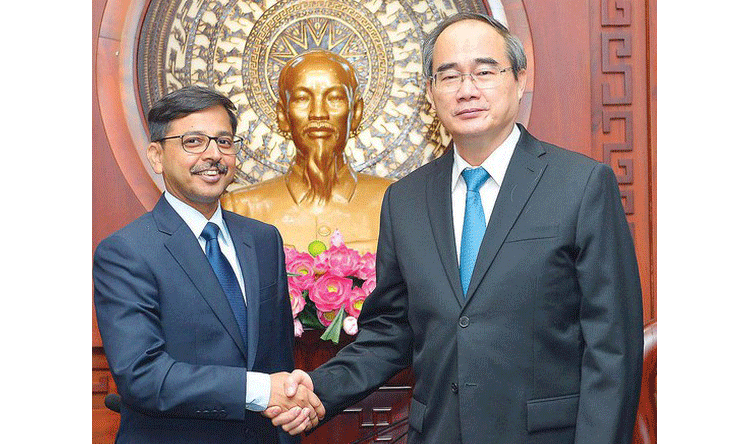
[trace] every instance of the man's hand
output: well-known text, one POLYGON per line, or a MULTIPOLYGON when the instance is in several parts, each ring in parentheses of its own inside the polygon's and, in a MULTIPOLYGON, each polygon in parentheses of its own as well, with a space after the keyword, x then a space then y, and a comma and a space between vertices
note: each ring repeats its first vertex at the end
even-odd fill
POLYGON ((271 375, 271 395, 268 407, 262 414, 271 419, 274 426, 281 426, 288 434, 295 435, 315 427, 325 415, 325 409, 319 399, 313 392, 314 387, 311 379, 304 371, 294 370, 291 374, 284 372, 276 373, 271 375))

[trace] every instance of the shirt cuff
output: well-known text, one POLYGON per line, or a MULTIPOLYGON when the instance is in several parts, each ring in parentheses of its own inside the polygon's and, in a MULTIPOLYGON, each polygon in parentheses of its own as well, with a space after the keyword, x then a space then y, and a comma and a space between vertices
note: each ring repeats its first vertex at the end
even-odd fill
POLYGON ((246 391, 246 409, 252 411, 262 411, 267 408, 270 399, 271 385, 270 376, 269 374, 254 372, 247 372, 246 391))

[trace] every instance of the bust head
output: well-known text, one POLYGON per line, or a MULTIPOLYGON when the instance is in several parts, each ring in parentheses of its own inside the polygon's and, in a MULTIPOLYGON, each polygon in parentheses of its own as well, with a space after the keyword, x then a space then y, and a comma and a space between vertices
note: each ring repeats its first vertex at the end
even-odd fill
POLYGON ((345 58, 327 51, 311 51, 295 57, 284 66, 279 77, 279 99, 276 110, 279 129, 290 134, 296 149, 296 156, 286 174, 227 193, 222 199, 223 208, 272 224, 279 229, 286 245, 304 251, 313 240, 320 240, 330 245, 330 236, 338 229, 348 246, 363 252, 375 252, 379 226, 380 203, 391 180, 367 174, 357 174, 347 162, 344 152, 349 136, 359 126, 363 116, 363 101, 358 92, 357 78, 351 64, 345 58))
POLYGON ((348 169, 344 157, 344 150, 350 134, 361 122, 364 104, 357 90, 357 80, 352 65, 342 57, 329 51, 317 50, 302 54, 289 61, 281 71, 279 79, 279 99, 276 110, 279 129, 290 134, 296 150, 294 163, 305 177, 315 196, 326 200, 330 195, 330 188, 335 185, 336 177, 344 169, 348 169))
POLYGON ((346 59, 329 51, 317 50, 299 55, 287 63, 280 73, 279 82, 279 101, 277 105, 277 117, 280 130, 289 132, 299 154, 305 155, 312 150, 323 148, 330 152, 343 153, 350 132, 357 128, 362 118, 363 102, 357 91, 358 84, 353 68, 346 59))

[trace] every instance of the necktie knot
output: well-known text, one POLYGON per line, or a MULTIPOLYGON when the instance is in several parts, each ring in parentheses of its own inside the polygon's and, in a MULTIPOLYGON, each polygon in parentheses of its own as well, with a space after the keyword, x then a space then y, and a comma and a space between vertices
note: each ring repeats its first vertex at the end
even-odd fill
POLYGON ((482 167, 471 169, 464 169, 461 174, 466 182, 468 192, 469 191, 476 192, 484 183, 489 177, 489 173, 482 167))
POLYGON ((207 241, 211 241, 218 238, 219 228, 216 224, 212 222, 208 222, 205 227, 200 236, 207 241))

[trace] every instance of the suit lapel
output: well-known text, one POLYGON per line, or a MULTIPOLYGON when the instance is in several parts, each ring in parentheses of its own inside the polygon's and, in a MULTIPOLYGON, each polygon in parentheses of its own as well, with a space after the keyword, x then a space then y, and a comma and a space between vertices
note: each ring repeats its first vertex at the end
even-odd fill
POLYGON ((224 211, 223 216, 229 230, 241 268, 243 276, 247 306, 248 336, 248 345, 247 360, 248 368, 252 370, 256 354, 260 333, 259 324, 259 283, 257 255, 254 246, 252 233, 245 225, 238 223, 233 214, 224 211))
POLYGON ((172 208, 162 196, 153 210, 158 229, 169 236, 165 242, 165 246, 178 263, 242 352, 246 356, 242 337, 234 315, 227 299, 207 259, 194 235, 187 225, 172 208))
POLYGON ((521 136, 512 156, 491 215, 479 252, 466 297, 467 303, 472 297, 505 240, 510 230, 515 223, 530 197, 543 174, 547 164, 540 158, 545 152, 539 141, 534 138, 521 126, 521 136))
POLYGON ((453 150, 450 150, 434 162, 434 174, 428 174, 426 189, 426 196, 429 220, 440 258, 447 275, 457 301, 461 306, 464 302, 463 291, 461 286, 459 273, 454 235, 451 192, 451 172, 453 161, 453 150))

